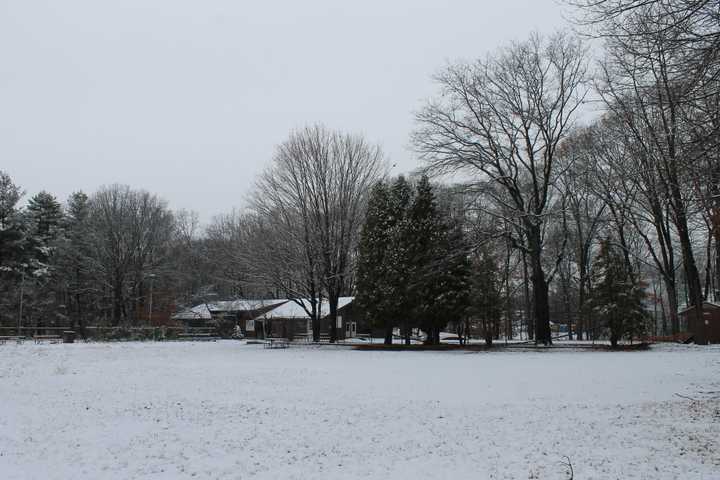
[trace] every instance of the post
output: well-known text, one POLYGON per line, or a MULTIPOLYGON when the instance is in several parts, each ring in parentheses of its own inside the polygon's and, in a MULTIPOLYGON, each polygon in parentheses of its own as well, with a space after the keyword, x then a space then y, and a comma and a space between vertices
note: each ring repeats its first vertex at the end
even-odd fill
POLYGON ((18 330, 17 335, 22 337, 22 319, 23 305, 24 283, 24 269, 21 273, 20 295, 19 302, 19 307, 18 320, 17 324, 18 326, 18 330))
POLYGON ((150 288, 149 303, 149 307, 148 320, 150 324, 152 323, 153 295, 153 290, 155 274, 149 274, 148 276, 150 279, 150 288))

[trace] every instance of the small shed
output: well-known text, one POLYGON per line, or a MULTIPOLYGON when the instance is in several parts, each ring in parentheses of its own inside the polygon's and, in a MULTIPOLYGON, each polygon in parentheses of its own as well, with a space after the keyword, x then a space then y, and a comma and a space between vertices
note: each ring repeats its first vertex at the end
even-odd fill
POLYGON ((702 317, 700 321, 696 318, 696 307, 691 306, 679 311, 680 320, 687 326, 687 330, 694 338, 694 342, 700 345, 715 344, 720 343, 720 304, 707 301, 703 303, 702 312, 702 317))

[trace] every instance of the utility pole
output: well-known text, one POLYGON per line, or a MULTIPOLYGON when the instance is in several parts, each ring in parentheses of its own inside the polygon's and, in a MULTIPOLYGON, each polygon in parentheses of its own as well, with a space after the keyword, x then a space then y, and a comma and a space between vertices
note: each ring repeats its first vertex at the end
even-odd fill
POLYGON ((149 310, 148 319, 151 324, 152 322, 153 300, 153 294, 154 278, 157 276, 154 274, 149 274, 147 275, 150 279, 150 285, 149 306, 149 310))

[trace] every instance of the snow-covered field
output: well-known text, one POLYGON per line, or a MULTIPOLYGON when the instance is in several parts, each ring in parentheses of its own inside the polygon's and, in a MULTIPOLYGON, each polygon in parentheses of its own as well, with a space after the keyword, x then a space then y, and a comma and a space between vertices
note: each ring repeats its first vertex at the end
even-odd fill
POLYGON ((720 347, 664 346, 645 352, 511 352, 475 353, 445 352, 364 352, 338 348, 296 348, 266 351, 259 346, 230 341, 213 343, 142 343, 0 346, 0 478, 7 479, 247 479, 284 479, 403 478, 412 479, 569 478, 562 463, 567 455, 574 467, 575 479, 712 479, 720 479, 720 347))

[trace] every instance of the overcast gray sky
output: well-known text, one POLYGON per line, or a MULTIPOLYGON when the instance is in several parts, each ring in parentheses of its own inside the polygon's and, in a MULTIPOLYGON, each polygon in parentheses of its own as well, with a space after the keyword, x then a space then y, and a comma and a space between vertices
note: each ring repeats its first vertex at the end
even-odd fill
POLYGON ((413 112, 436 90, 430 76, 448 61, 480 57, 512 39, 524 39, 532 29, 548 33, 565 25, 562 8, 553 0, 370 0, 350 2, 335 0, 275 1, 206 0, 0 0, 0 167, 31 195, 44 188, 64 200, 70 192, 81 189, 89 193, 104 184, 123 183, 149 190, 168 200, 172 208, 197 209, 204 221, 235 206, 241 207, 256 175, 269 161, 276 146, 291 129, 315 122, 362 134, 382 146, 396 173, 413 170, 418 164, 407 147, 413 112))

